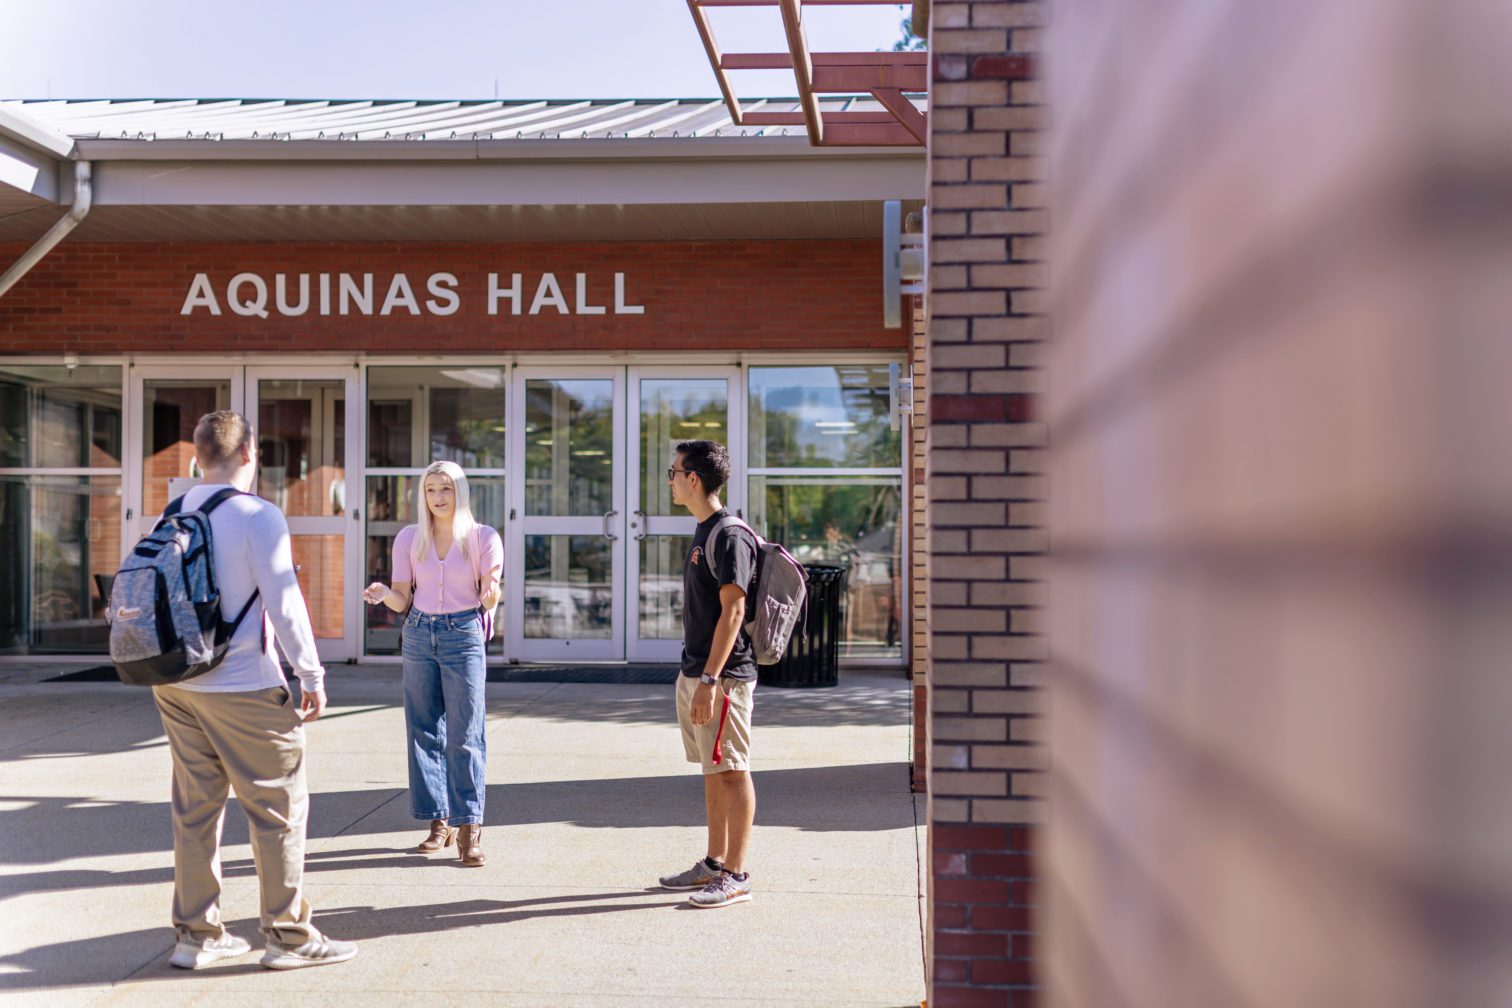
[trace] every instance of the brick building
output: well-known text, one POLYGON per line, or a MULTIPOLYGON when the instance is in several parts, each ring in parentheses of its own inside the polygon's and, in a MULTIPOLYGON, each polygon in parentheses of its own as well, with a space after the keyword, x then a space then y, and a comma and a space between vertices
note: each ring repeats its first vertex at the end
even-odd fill
POLYGON ((433 458, 454 458, 471 473, 476 510, 505 537, 505 609, 495 660, 667 661, 678 650, 680 561, 692 520, 672 507, 663 475, 677 440, 710 436, 730 443, 736 464, 729 502, 802 558, 850 567, 843 658, 900 666, 909 659, 910 444, 895 385, 911 358, 908 330, 884 326, 880 241, 884 200, 921 205, 923 156, 917 148, 811 149, 799 130, 733 126, 719 102, 75 102, 0 102, 0 263, 19 263, 0 284, 0 656, 76 658, 104 651, 103 604, 122 551, 192 475, 189 430, 204 410, 239 408, 258 426, 264 461, 259 491, 286 508, 325 660, 397 660, 397 624, 360 603, 360 586, 387 573, 389 542, 410 516, 415 476, 433 458))

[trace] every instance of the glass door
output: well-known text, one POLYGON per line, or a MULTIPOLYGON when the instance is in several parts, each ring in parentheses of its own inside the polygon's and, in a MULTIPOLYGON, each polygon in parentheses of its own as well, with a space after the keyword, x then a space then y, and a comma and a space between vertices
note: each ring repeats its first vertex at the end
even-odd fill
POLYGON ((278 506, 287 517, 299 583, 308 607, 320 657, 326 662, 356 658, 358 631, 362 621, 359 578, 361 553, 360 487, 348 485, 348 474, 358 472, 358 437, 349 437, 347 403, 357 402, 355 370, 349 368, 246 368, 246 398, 258 441, 260 462, 255 492, 278 506))
MULTIPOLYGON (((688 510, 672 503, 666 472, 673 463, 677 443, 690 440, 715 440, 731 448, 729 431, 740 428, 733 415, 741 403, 737 368, 647 368, 630 369, 630 394, 634 424, 629 446, 629 496, 632 502, 628 533, 629 590, 624 598, 628 631, 627 658, 633 661, 677 661, 681 654, 682 575, 696 523, 688 510)), ((732 478, 720 497, 729 508, 743 510, 742 460, 732 457, 732 478)))
POLYGON ((132 366, 129 377, 129 404, 126 412, 127 460, 136 459, 139 464, 126 466, 125 543, 128 547, 150 531, 168 502, 195 483, 199 475, 192 438, 195 426, 203 414, 226 408, 244 413, 239 368, 132 366))
POLYGON ((625 522, 624 459, 624 368, 517 368, 508 427, 513 457, 522 460, 521 478, 510 481, 510 517, 506 547, 506 591, 518 590, 520 605, 506 605, 509 657, 527 661, 606 661, 623 659, 625 639, 621 605, 625 522))

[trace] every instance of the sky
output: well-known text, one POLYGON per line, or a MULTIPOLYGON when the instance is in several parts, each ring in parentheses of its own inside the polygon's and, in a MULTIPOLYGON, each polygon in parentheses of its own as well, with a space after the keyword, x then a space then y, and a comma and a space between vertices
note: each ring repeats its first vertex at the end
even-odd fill
MULTIPOLYGON (((719 97, 717 86, 685 0, 256 0, 0 0, 0 98, 280 98, 475 99, 719 97)), ((901 5, 804 8, 811 50, 887 50, 901 35, 901 5)), ((780 13, 773 7, 710 10, 716 39, 725 52, 786 51, 780 13)), ((789 96, 796 93, 790 71, 750 71, 731 74, 739 98, 789 96)))

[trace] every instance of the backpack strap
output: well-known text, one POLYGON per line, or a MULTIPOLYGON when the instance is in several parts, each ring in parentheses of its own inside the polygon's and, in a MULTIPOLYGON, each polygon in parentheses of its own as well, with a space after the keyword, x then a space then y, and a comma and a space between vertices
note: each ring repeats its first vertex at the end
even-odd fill
MULTIPOLYGON (((227 500, 237 496, 255 496, 233 487, 225 487, 211 495, 197 510, 208 517, 216 509, 227 500)), ((233 620, 225 624, 224 639, 228 641, 233 637, 248 614, 253 604, 260 596, 260 590, 254 586, 254 590, 241 610, 233 620)), ((266 652, 268 646, 266 621, 264 621, 261 632, 261 650, 266 652)), ((182 503, 187 496, 187 492, 169 504, 175 513, 182 508, 182 503)), ((164 517, 170 516, 169 510, 165 508, 164 517)))
MULTIPOLYGON (((762 541, 753 528, 741 518, 727 512, 710 531, 706 542, 711 542, 717 533, 732 527, 742 528, 751 534, 755 551, 752 576, 750 583, 746 587, 747 596, 751 595, 759 580, 762 558, 761 545, 762 541)), ((717 574, 713 564, 712 545, 704 551, 704 557, 711 575, 717 579, 717 574)))

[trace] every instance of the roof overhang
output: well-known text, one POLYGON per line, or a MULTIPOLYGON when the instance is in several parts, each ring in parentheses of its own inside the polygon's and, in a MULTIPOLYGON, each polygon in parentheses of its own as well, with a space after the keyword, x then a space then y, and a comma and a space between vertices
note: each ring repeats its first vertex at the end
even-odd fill
MULTIPOLYGON (((747 128, 732 135, 719 103, 642 103, 627 113, 617 105, 589 110, 601 115, 655 114, 665 118, 635 125, 658 134, 562 137, 566 117, 587 114, 576 107, 555 110, 539 136, 499 136, 486 126, 470 137, 390 138, 381 139, 311 138, 330 118, 344 123, 359 115, 431 117, 459 114, 447 109, 381 109, 291 105, 264 112, 260 103, 247 112, 275 135, 209 139, 217 126, 247 128, 219 108, 193 102, 89 103, 91 122, 38 122, 0 107, 0 172, 0 242, 33 241, 63 214, 71 198, 71 162, 88 161, 93 167, 94 208, 76 234, 75 241, 490 241, 703 240, 723 238, 855 238, 880 236, 883 200, 922 201, 926 182, 923 150, 897 147, 814 148, 805 137, 747 128), (177 115, 208 116, 209 131, 157 138, 182 127, 177 115), (129 136, 100 136, 119 124, 112 113, 139 115, 144 107, 153 117, 121 128, 129 136), (667 124, 693 128, 688 136, 667 135, 667 124), (74 137, 51 131, 66 123, 74 137)), ((534 103, 488 114, 543 116, 534 103)))
POLYGON ((27 197, 57 203, 60 194, 59 165, 69 158, 74 146, 72 139, 12 111, 0 109, 0 198, 14 199, 27 197))
POLYGON ((576 140, 550 143, 499 141, 420 142, 365 146, 317 141, 272 143, 79 140, 79 158, 95 163, 96 206, 383 206, 606 205, 860 201, 923 198, 923 160, 918 153, 890 149, 827 151, 819 158, 803 137, 673 141, 576 140))

